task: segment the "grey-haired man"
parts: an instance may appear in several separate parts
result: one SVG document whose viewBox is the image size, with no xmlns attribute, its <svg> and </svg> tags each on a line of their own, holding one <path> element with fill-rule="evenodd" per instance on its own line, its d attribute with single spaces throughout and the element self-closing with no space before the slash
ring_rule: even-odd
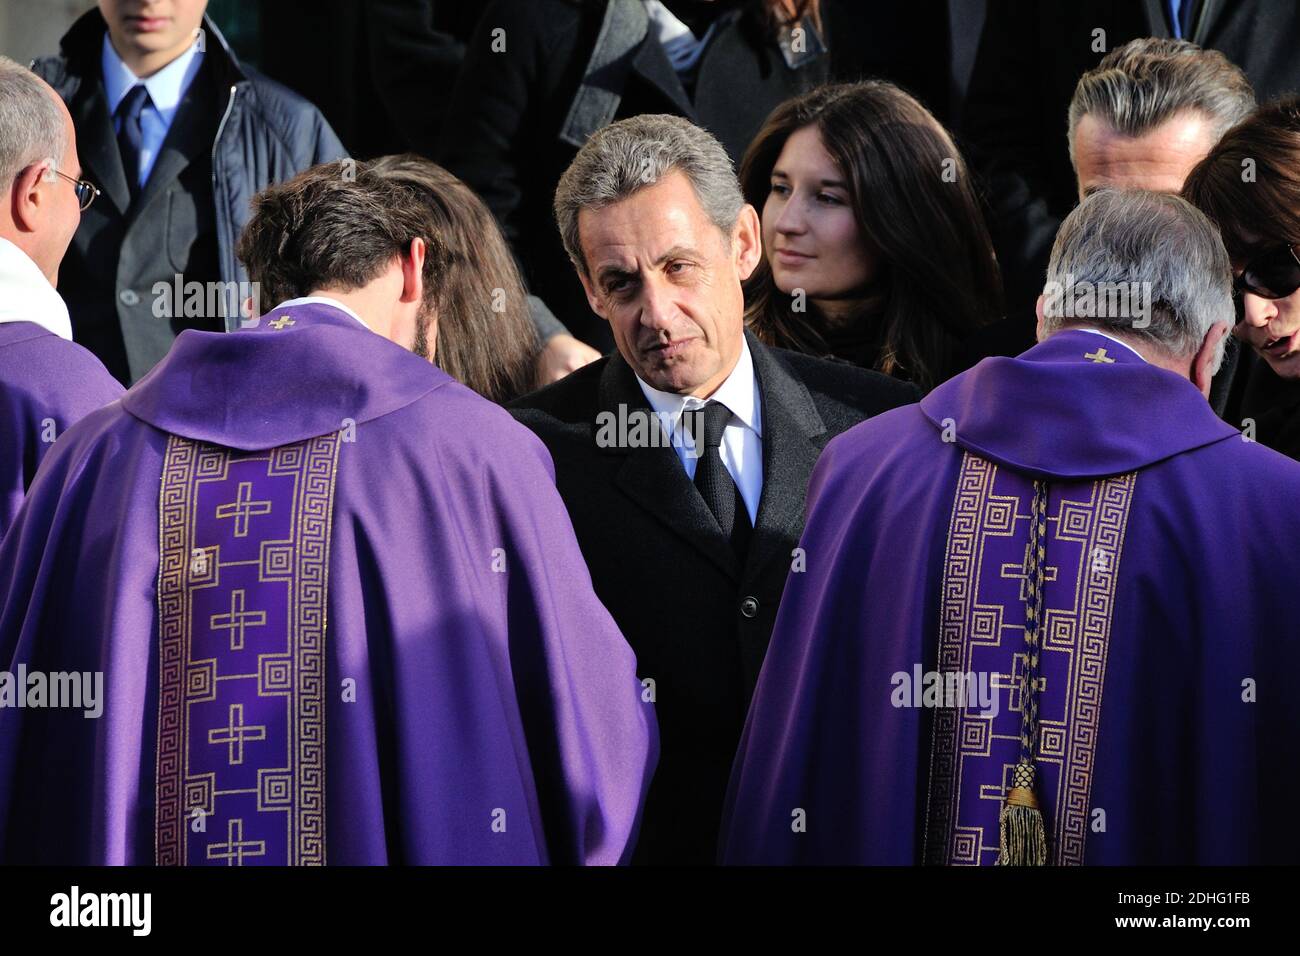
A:
<svg viewBox="0 0 1300 956">
<path fill-rule="evenodd" d="M 1210 411 L 1205 398 L 1232 317 L 1230 264 L 1216 227 L 1176 195 L 1107 189 L 1084 200 L 1059 229 L 1039 310 L 1039 345 L 1016 358 L 991 358 L 931 391 L 920 404 L 869 421 L 828 446 L 812 479 L 806 535 L 810 570 L 789 585 L 731 782 L 722 859 L 737 864 L 1137 865 L 1293 863 L 1300 847 L 1291 819 L 1300 770 L 1294 758 L 1300 703 L 1289 684 L 1300 660 L 1289 553 L 1300 530 L 1300 516 L 1278 504 L 1300 497 L 1300 465 L 1242 436 Z"/>
<path fill-rule="evenodd" d="M 865 418 L 919 397 L 911 386 L 858 368 L 766 347 L 744 329 L 742 285 L 761 257 L 758 215 L 744 200 L 726 152 L 712 135 L 677 116 L 642 115 L 605 127 L 590 138 L 561 179 L 554 204 L 561 234 L 594 311 L 609 323 L 618 351 L 515 403 L 515 415 L 546 442 L 598 594 L 636 651 L 646 694 L 655 698 L 661 731 L 661 760 L 646 809 L 635 863 L 713 863 L 725 783 L 787 578 L 818 559 L 794 550 L 804 522 L 804 496 L 813 465 L 827 441 Z"/>
<path fill-rule="evenodd" d="M 16 514 L 39 465 L 59 435 L 81 417 L 121 395 L 122 388 L 90 352 L 73 343 L 68 309 L 54 287 L 66 249 L 78 226 L 82 209 L 95 198 L 96 188 L 82 180 L 72 119 L 54 90 L 24 66 L 0 56 L 0 183 L 5 184 L 0 210 L 0 539 Z"/>
<path fill-rule="evenodd" d="M 1097 67 L 1080 77 L 1068 111 L 1068 141 L 1080 198 L 1106 187 L 1136 188 L 1178 193 L 1192 167 L 1204 157 L 1229 128 L 1246 117 L 1255 107 L 1255 95 L 1245 74 L 1218 51 L 1200 48 L 1190 41 L 1153 37 L 1134 40 L 1110 52 Z"/>
</svg>

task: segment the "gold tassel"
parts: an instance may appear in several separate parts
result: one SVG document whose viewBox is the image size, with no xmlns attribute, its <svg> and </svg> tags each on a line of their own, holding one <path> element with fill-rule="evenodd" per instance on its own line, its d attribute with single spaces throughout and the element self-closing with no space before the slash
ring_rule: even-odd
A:
<svg viewBox="0 0 1300 956">
<path fill-rule="evenodd" d="M 1033 789 L 1019 786 L 1010 788 L 999 816 L 1000 846 L 998 865 L 1025 866 L 1044 866 L 1047 861 L 1047 844 L 1044 823 Z"/>
</svg>

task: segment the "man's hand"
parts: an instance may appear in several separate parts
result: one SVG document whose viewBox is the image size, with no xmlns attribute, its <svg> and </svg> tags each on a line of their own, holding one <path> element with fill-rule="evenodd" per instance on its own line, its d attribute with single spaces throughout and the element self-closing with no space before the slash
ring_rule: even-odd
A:
<svg viewBox="0 0 1300 956">
<path fill-rule="evenodd" d="M 538 359 L 538 383 L 540 387 L 561 379 L 577 369 L 601 357 L 601 353 L 568 334 L 559 334 L 550 338 L 545 344 Z"/>
</svg>

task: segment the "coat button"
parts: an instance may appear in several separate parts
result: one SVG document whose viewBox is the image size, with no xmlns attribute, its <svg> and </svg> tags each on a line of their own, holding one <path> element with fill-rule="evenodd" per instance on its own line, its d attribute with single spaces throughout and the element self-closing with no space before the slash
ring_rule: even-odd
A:
<svg viewBox="0 0 1300 956">
<path fill-rule="evenodd" d="M 139 296 L 133 289 L 125 289 L 120 292 L 119 297 L 120 301 L 125 305 L 129 307 L 135 307 L 139 302 Z"/>
<path fill-rule="evenodd" d="M 743 616 L 747 618 L 753 618 L 757 615 L 759 608 L 759 603 L 757 599 L 751 596 L 747 596 L 741 601 L 740 610 Z"/>
</svg>

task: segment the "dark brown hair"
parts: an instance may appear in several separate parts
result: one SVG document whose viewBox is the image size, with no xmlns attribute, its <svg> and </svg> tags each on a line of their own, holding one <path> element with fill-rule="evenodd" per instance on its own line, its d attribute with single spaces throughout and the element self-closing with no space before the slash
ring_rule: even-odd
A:
<svg viewBox="0 0 1300 956">
<path fill-rule="evenodd" d="M 540 348 L 531 318 L 528 298 L 519 270 L 491 213 L 468 186 L 441 167 L 422 157 L 411 154 L 378 158 L 371 164 L 374 174 L 407 187 L 417 195 L 416 210 L 427 233 L 438 236 L 446 251 L 446 270 L 437 292 L 438 338 L 434 353 L 436 366 L 483 396 L 501 404 L 536 388 L 536 362 Z"/>
<path fill-rule="evenodd" d="M 240 238 L 236 252 L 253 282 L 258 283 L 261 302 L 271 304 L 305 296 L 322 288 L 357 289 L 369 284 L 398 256 L 408 256 L 412 239 L 423 238 L 427 246 L 423 278 L 427 301 L 439 285 L 446 263 L 446 252 L 438 236 L 429 234 L 412 187 L 377 176 L 368 163 L 346 160 L 314 166 L 283 183 L 270 186 L 253 197 L 251 217 Z"/>
<path fill-rule="evenodd" d="M 972 331 L 1001 317 L 1002 307 L 1000 277 L 988 232 L 965 163 L 944 128 L 917 100 L 884 80 L 824 86 L 779 105 L 768 118 L 742 159 L 740 178 L 746 200 L 761 212 L 770 190 L 772 172 L 790 135 L 813 125 L 845 178 L 858 228 L 880 259 L 873 292 L 880 292 L 884 304 L 877 315 L 859 315 L 855 321 L 877 323 L 880 351 L 876 369 L 930 388 L 951 372 L 963 339 Z M 766 255 L 746 285 L 747 321 L 761 341 L 811 354 L 828 354 L 826 330 L 814 312 L 794 313 L 792 300 L 776 288 Z"/>
<path fill-rule="evenodd" d="M 1293 95 L 1266 105 L 1227 132 L 1207 156 L 1190 171 L 1183 188 L 1183 196 L 1217 224 L 1231 260 L 1242 266 L 1256 251 L 1271 245 L 1300 243 L 1300 97 Z"/>
</svg>

